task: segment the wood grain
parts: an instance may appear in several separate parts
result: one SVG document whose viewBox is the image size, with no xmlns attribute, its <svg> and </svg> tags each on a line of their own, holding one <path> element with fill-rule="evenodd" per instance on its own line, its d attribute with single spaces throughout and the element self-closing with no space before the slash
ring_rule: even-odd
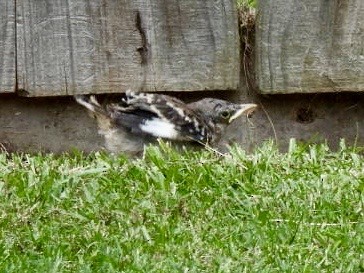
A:
<svg viewBox="0 0 364 273">
<path fill-rule="evenodd" d="M 360 0 L 337 1 L 315 0 L 298 1 L 290 0 L 268 0 L 259 2 L 259 9 L 257 21 L 256 46 L 256 75 L 260 92 L 269 94 L 284 93 L 333 92 L 344 91 L 364 91 L 364 2 Z"/>
<path fill-rule="evenodd" d="M 0 1 L 0 93 L 14 92 L 15 86 L 15 23 L 15 12 L 14 5 L 13 1 Z"/>
<path fill-rule="evenodd" d="M 151 1 L 113 0 L 41 1 L 25 0 L 17 2 L 18 28 L 17 32 L 18 50 L 18 74 L 19 88 L 24 90 L 23 94 L 34 96 L 68 95 L 86 93 L 119 93 L 131 89 L 138 91 L 188 91 L 237 89 L 239 82 L 239 38 L 235 0 L 155 0 Z"/>
</svg>

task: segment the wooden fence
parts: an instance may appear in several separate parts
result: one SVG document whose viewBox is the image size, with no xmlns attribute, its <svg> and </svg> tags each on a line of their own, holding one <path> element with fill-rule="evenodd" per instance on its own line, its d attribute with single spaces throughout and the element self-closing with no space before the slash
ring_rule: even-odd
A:
<svg viewBox="0 0 364 273">
<path fill-rule="evenodd" d="M 29 96 L 69 95 L 83 93 L 99 93 L 122 92 L 130 88 L 137 91 L 184 91 L 237 89 L 239 85 L 240 63 L 239 35 L 235 0 L 163 0 L 143 1 L 121 0 L 70 1 L 2 0 L 0 4 L 0 92 L 15 92 Z M 265 0 L 258 1 L 255 52 L 255 73 L 259 91 L 266 94 L 352 91 L 364 91 L 364 0 Z"/>
<path fill-rule="evenodd" d="M 70 95 L 78 93 L 98 93 L 121 92 L 130 89 L 144 91 L 185 91 L 231 89 L 237 89 L 239 82 L 239 36 L 235 0 L 183 0 L 124 1 L 114 0 L 41 1 L 29 0 L 14 1 L 6 0 L 0 2 L 0 37 L 4 37 L 0 43 L 0 92 L 13 92 L 15 88 L 22 94 L 30 96 Z"/>
<path fill-rule="evenodd" d="M 302 1 L 296 0 L 260 0 L 259 4 L 256 33 L 256 74 L 260 92 L 269 94 L 286 93 L 331 92 L 344 91 L 364 91 L 364 0 L 306 0 Z"/>
</svg>

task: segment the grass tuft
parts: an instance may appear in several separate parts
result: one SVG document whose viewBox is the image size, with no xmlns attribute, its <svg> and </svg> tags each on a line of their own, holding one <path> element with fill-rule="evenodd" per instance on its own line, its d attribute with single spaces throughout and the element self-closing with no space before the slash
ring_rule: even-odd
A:
<svg viewBox="0 0 364 273">
<path fill-rule="evenodd" d="M 280 153 L 273 143 L 266 143 L 250 155 L 238 147 L 232 147 L 229 153 L 222 156 L 210 151 L 177 151 L 166 143 L 148 147 L 142 159 L 128 159 L 122 156 L 112 156 L 105 153 L 86 155 L 77 152 L 67 155 L 36 155 L 0 153 L 0 236 L 0 272 L 319 272 L 361 272 L 364 267 L 364 162 L 362 152 L 357 149 L 348 147 L 342 142 L 339 151 L 333 152 L 325 145 L 301 145 L 292 140 L 287 153 Z"/>
<path fill-rule="evenodd" d="M 237 0 L 237 4 L 238 8 L 245 7 L 256 8 L 256 0 Z"/>
</svg>

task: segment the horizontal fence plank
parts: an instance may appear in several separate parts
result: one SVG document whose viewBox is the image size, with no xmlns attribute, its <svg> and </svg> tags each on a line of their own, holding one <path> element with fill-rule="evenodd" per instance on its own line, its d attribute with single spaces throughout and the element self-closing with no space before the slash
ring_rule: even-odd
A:
<svg viewBox="0 0 364 273">
<path fill-rule="evenodd" d="M 19 88 L 24 90 L 23 94 L 31 96 L 46 96 L 88 93 L 117 93 L 132 89 L 138 91 L 186 91 L 230 89 L 237 89 L 239 82 L 239 38 L 235 0 L 176 0 L 134 1 L 130 0 L 90 1 L 83 0 L 67 1 L 41 1 L 25 0 L 17 2 L 18 29 L 17 33 L 18 49 L 18 76 Z"/>
<path fill-rule="evenodd" d="M 0 93 L 14 92 L 15 88 L 15 14 L 14 1 L 0 1 Z"/>
<path fill-rule="evenodd" d="M 259 9 L 257 21 L 256 46 L 256 75 L 260 92 L 269 94 L 286 93 L 333 92 L 342 91 L 364 91 L 364 53 L 363 49 L 364 33 L 364 2 L 360 0 L 337 1 L 315 0 L 298 1 L 290 0 L 268 0 L 259 2 Z"/>
</svg>

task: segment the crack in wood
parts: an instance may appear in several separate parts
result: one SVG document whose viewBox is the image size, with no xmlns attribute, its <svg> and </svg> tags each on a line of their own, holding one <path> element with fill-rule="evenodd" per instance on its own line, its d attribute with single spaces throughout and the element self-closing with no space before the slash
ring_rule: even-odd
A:
<svg viewBox="0 0 364 273">
<path fill-rule="evenodd" d="M 14 78 L 15 76 L 14 83 L 14 92 L 17 93 L 19 88 L 17 87 L 19 86 L 18 79 L 18 51 L 17 32 L 17 0 L 15 0 L 14 3 L 14 56 L 15 60 L 14 67 Z"/>
<path fill-rule="evenodd" d="M 63 65 L 64 79 L 65 87 L 65 91 L 66 95 L 70 95 L 68 93 L 68 82 L 67 78 L 66 67 L 64 63 Z"/>
<path fill-rule="evenodd" d="M 138 47 L 137 50 L 139 53 L 141 57 L 141 63 L 142 65 L 146 65 L 148 63 L 149 55 L 149 50 L 150 46 L 147 38 L 145 29 L 144 29 L 140 13 L 141 12 L 137 11 L 136 16 L 136 27 L 140 34 L 142 42 L 142 46 Z"/>
</svg>

